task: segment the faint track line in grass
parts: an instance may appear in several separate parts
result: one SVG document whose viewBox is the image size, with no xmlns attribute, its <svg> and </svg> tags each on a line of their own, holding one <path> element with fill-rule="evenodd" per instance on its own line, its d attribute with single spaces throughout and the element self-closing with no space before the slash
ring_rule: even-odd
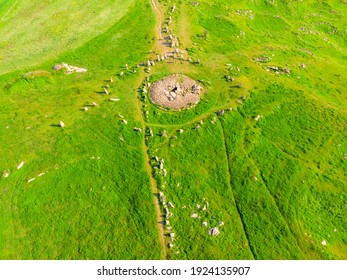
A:
<svg viewBox="0 0 347 280">
<path fill-rule="evenodd" d="M 260 175 L 264 184 L 265 188 L 269 195 L 272 201 L 278 212 L 282 218 L 283 222 L 287 229 L 291 234 L 293 238 L 295 241 L 295 243 L 297 246 L 299 253 L 303 256 L 302 252 L 297 240 L 295 237 L 294 233 L 292 232 L 291 228 L 283 215 L 282 211 L 279 208 L 277 204 L 275 199 L 271 193 L 266 183 L 262 174 L 260 172 Z M 254 166 L 258 169 L 256 165 L 253 160 L 254 159 L 249 158 L 252 162 Z"/>
<path fill-rule="evenodd" d="M 255 253 L 250 241 L 250 240 L 243 218 L 242 214 L 236 201 L 233 188 L 231 182 L 231 174 L 229 158 L 228 154 L 229 154 L 228 148 L 225 139 L 225 134 L 224 127 L 221 121 L 218 119 L 222 129 L 222 133 L 224 148 L 225 154 L 226 152 L 227 163 L 228 175 L 228 179 L 230 186 L 230 190 L 232 194 L 235 204 L 242 226 L 245 236 L 247 240 L 250 251 L 254 259 L 256 259 L 256 253 Z"/>
<path fill-rule="evenodd" d="M 262 181 L 269 196 L 281 217 L 283 223 L 292 236 L 298 248 L 300 254 L 303 255 L 301 251 L 301 249 L 294 234 L 291 229 L 282 212 L 278 206 L 276 202 L 276 200 L 269 189 L 265 179 L 264 178 L 257 165 L 253 158 L 249 156 L 249 153 L 247 153 L 246 156 L 251 163 L 258 171 L 261 177 Z M 278 148 L 276 145 L 275 146 Z"/>
<path fill-rule="evenodd" d="M 217 111 L 221 110 L 221 106 L 215 106 L 213 107 L 212 107 L 208 110 L 192 119 L 188 121 L 177 124 L 165 124 L 146 122 L 145 120 L 146 125 L 156 127 L 178 127 L 187 125 L 191 124 L 204 120 L 208 119 L 211 115 L 215 114 Z M 232 106 L 229 104 L 225 106 L 224 105 L 225 108 L 229 106 L 230 107 Z M 213 102 L 216 103 L 216 102 L 217 101 Z"/>
<path fill-rule="evenodd" d="M 10 201 L 11 205 L 11 216 L 15 238 L 17 239 L 17 235 L 19 234 L 21 235 L 23 231 L 25 236 L 26 233 L 25 228 L 21 223 L 19 209 L 18 206 L 18 196 L 21 190 L 21 188 L 25 187 L 25 178 L 27 173 L 33 169 L 31 167 L 29 170 L 27 165 L 26 167 L 27 171 L 24 173 L 20 174 L 14 185 L 14 189 L 11 195 Z M 22 258 L 23 254 L 22 253 L 24 244 L 20 242 L 16 242 L 15 246 L 17 250 L 19 247 L 20 253 L 16 252 L 16 259 L 18 259 Z M 33 257 L 32 255 L 31 253 L 31 257 Z"/>
<path fill-rule="evenodd" d="M 283 214 L 280 210 L 277 204 L 275 199 L 270 191 L 262 174 L 256 163 L 252 157 L 250 155 L 253 149 L 254 145 L 249 149 L 249 152 L 247 152 L 245 142 L 244 143 L 245 137 L 245 132 L 246 126 L 243 127 L 242 136 L 242 147 L 245 152 L 245 155 L 252 165 L 258 170 L 261 177 L 266 190 L 275 207 L 280 215 L 281 218 L 284 225 L 295 241 L 295 245 L 296 244 L 300 254 L 303 255 L 301 251 L 301 249 L 297 241 L 297 240 Z M 291 155 L 285 152 L 276 145 L 273 141 L 269 140 L 272 144 L 286 155 L 290 156 L 290 157 L 295 159 L 295 158 Z M 300 159 L 296 159 L 297 160 L 299 160 Z"/>
</svg>

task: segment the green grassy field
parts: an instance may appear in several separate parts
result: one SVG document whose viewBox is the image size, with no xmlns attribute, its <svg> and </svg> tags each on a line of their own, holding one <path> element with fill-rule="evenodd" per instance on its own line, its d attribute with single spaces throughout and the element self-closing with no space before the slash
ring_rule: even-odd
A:
<svg viewBox="0 0 347 280">
<path fill-rule="evenodd" d="M 286 1 L 282 0 L 224 1 L 179 1 L 163 0 L 91 1 L 58 1 L 52 2 L 0 0 L 0 259 L 347 259 L 347 160 L 346 29 L 346 4 L 342 1 Z M 181 73 L 198 80 L 205 90 L 201 101 L 194 108 L 178 112 L 163 110 L 152 104 L 142 89 L 144 84 L 174 73 Z M 146 72 L 140 64 L 171 48 L 159 46 L 157 24 L 165 25 L 170 15 L 172 19 L 169 29 L 176 36 L 185 58 L 162 61 Z M 65 75 L 63 71 L 53 71 L 52 67 L 61 62 L 88 69 L 86 73 Z M 167 218 L 158 192 L 165 194 L 172 217 Z M 216 236 L 209 235 L 210 227 L 218 227 L 220 234 Z M 164 159 L 165 177 L 156 158 Z M 291 70 L 276 74 L 272 66 Z M 103 94 L 103 88 L 108 82 L 110 95 Z M 200 58 L 200 64 L 187 61 L 187 55 L 194 61 Z M 110 98 L 120 98 L 119 102 L 109 102 Z M 66 123 L 64 128 L 59 127 L 59 121 Z M 134 127 L 141 128 L 141 132 L 135 132 Z M 216 113 L 225 109 L 223 116 Z M 22 161 L 24 167 L 16 169 Z M 175 12 L 170 12 L 175 2 Z M 165 129 L 167 137 L 161 136 Z"/>
</svg>

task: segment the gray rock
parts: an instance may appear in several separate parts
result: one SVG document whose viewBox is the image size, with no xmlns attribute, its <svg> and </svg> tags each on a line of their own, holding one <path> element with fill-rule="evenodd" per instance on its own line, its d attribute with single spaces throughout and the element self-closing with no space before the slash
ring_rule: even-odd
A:
<svg viewBox="0 0 347 280">
<path fill-rule="evenodd" d="M 209 234 L 213 236 L 218 236 L 220 233 L 219 229 L 217 227 L 213 227 L 209 229 Z"/>
</svg>

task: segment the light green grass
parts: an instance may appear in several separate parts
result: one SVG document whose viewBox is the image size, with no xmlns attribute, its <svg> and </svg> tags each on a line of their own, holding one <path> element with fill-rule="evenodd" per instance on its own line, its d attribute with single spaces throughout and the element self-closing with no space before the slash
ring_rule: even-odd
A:
<svg viewBox="0 0 347 280">
<path fill-rule="evenodd" d="M 30 66 L 39 65 L 46 60 L 81 46 L 90 40 L 108 30 L 113 24 L 127 13 L 129 6 L 135 2 L 131 0 L 121 1 L 104 1 L 51 1 L 48 3 L 40 1 L 8 1 L 4 2 L 5 8 L 11 8 L 10 12 L 2 15 L 0 27 L 0 74 Z M 12 7 L 8 7 L 10 2 L 12 2 Z"/>
<path fill-rule="evenodd" d="M 45 69 L 28 76 L 22 75 L 30 69 L 1 76 L 2 99 L 1 120 L 1 141 L 4 146 L 1 150 L 1 170 L 8 170 L 11 176 L 0 179 L 2 204 L 1 208 L 0 255 L 2 259 L 157 259 L 162 257 L 156 224 L 153 200 L 148 174 L 145 169 L 143 141 L 140 135 L 136 136 L 131 128 L 139 123 L 139 118 L 130 114 L 136 110 L 136 93 L 132 84 L 137 84 L 138 75 L 130 76 L 124 80 L 116 79 L 110 90 L 112 96 L 120 97 L 123 104 L 108 102 L 108 98 L 96 93 L 100 91 L 105 79 L 109 79 L 116 68 L 128 63 L 134 63 L 143 56 L 150 46 L 145 37 L 150 35 L 154 18 L 135 32 L 132 24 L 138 25 L 149 6 L 141 2 L 131 6 L 128 15 L 118 22 L 113 18 L 113 26 L 102 35 L 88 42 L 84 48 L 62 54 L 58 59 L 74 65 L 88 65 L 89 71 L 85 74 L 67 76 L 62 73 L 52 73 L 51 66 L 57 58 L 53 58 L 40 68 Z M 118 113 L 130 118 L 128 127 L 120 125 Z M 79 110 L 93 101 L 97 102 L 100 107 L 89 107 L 88 113 Z M 66 128 L 62 129 L 55 126 L 60 120 L 65 121 Z M 127 43 L 129 30 L 132 30 L 131 47 Z M 15 169 L 21 160 L 26 162 L 21 170 Z M 108 51 L 100 47 L 108 43 Z M 27 183 L 28 179 L 36 177 L 35 181 Z M 101 57 L 107 53 L 107 59 Z M 38 177 L 44 171 L 45 175 Z"/>
</svg>

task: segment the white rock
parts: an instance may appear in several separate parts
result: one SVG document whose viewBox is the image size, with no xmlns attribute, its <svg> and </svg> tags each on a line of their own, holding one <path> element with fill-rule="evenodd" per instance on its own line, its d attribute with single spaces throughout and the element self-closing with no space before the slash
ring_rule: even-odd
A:
<svg viewBox="0 0 347 280">
<path fill-rule="evenodd" d="M 172 208 L 175 208 L 173 204 L 170 202 L 168 202 L 168 206 Z"/>
<path fill-rule="evenodd" d="M 117 98 L 110 98 L 109 101 L 116 102 L 121 100 Z"/>
<path fill-rule="evenodd" d="M 35 178 L 32 178 L 28 180 L 27 183 L 29 183 L 35 180 Z"/>
<path fill-rule="evenodd" d="M 198 214 L 194 213 L 191 215 L 191 218 L 197 218 L 198 216 Z"/>
<path fill-rule="evenodd" d="M 20 163 L 17 167 L 18 170 L 23 167 L 24 163 L 24 161 Z"/>
<path fill-rule="evenodd" d="M 326 244 L 326 240 L 324 240 L 320 243 L 324 246 L 326 246 L 327 242 Z"/>
<path fill-rule="evenodd" d="M 206 221 L 202 223 L 203 226 L 207 226 L 208 223 Z"/>
<path fill-rule="evenodd" d="M 211 229 L 210 227 L 209 234 L 213 236 L 218 236 L 220 233 L 219 229 L 216 227 L 212 227 Z"/>
<path fill-rule="evenodd" d="M 261 115 L 257 115 L 255 118 L 256 123 L 262 116 Z"/>
</svg>

